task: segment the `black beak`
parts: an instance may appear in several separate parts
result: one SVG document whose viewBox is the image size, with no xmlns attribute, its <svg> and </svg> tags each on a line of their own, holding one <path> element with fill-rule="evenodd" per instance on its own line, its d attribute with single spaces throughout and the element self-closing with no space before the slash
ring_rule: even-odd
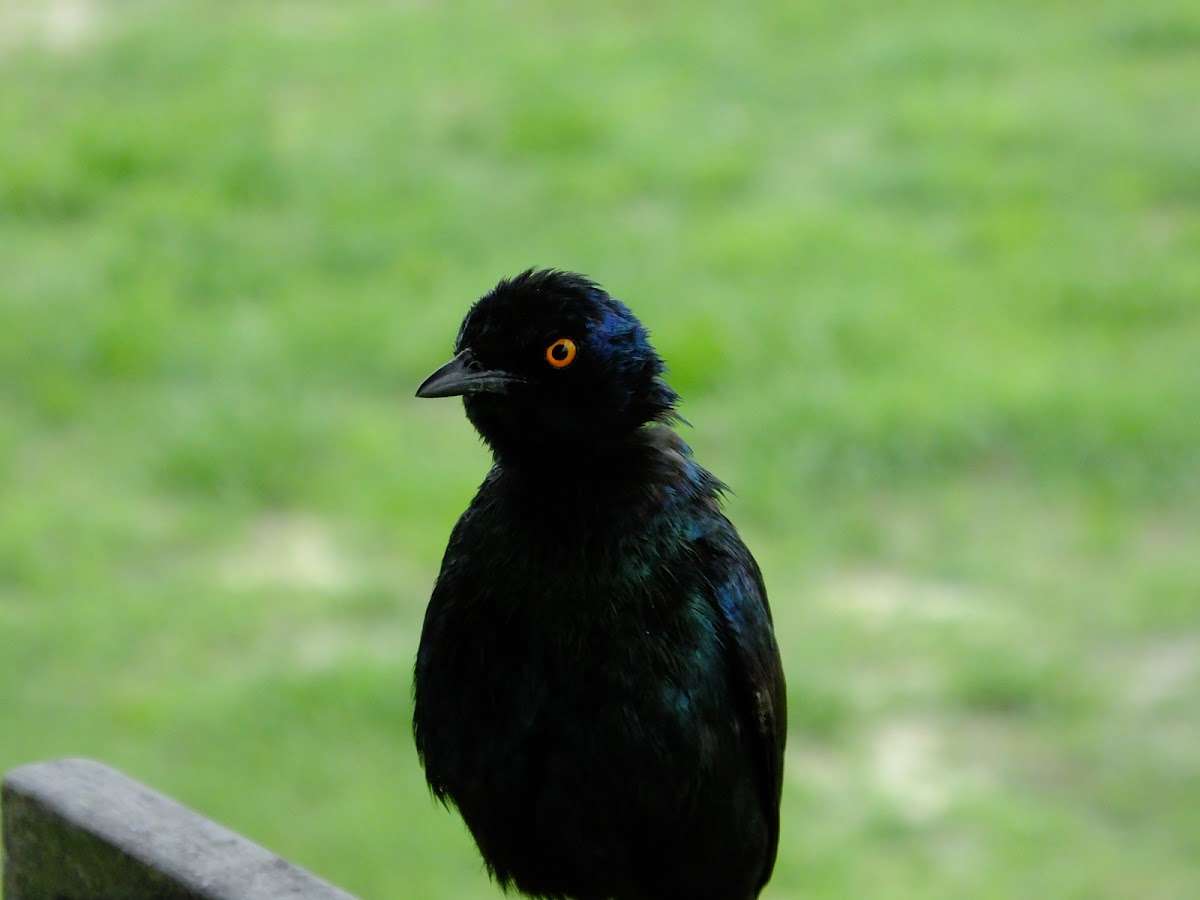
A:
<svg viewBox="0 0 1200 900">
<path fill-rule="evenodd" d="M 525 380 L 505 371 L 484 369 L 476 362 L 470 349 L 465 349 L 450 361 L 435 371 L 421 384 L 416 393 L 417 398 L 438 398 L 478 393 L 505 393 L 512 384 Z"/>
</svg>

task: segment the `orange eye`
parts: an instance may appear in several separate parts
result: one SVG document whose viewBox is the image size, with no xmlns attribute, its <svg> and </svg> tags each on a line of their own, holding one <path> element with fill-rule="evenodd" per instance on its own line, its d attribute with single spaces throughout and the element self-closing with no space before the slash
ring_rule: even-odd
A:
<svg viewBox="0 0 1200 900">
<path fill-rule="evenodd" d="M 560 338 L 550 345 L 545 352 L 546 361 L 555 368 L 561 369 L 570 365 L 576 357 L 577 349 L 575 344 L 570 338 Z"/>
</svg>

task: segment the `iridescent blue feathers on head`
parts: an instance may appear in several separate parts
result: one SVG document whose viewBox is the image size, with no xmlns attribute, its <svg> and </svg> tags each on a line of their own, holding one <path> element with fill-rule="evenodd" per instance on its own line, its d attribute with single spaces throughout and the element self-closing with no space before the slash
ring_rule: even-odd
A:
<svg viewBox="0 0 1200 900">
<path fill-rule="evenodd" d="M 421 397 L 462 393 L 468 416 L 499 458 L 544 458 L 548 449 L 557 457 L 568 451 L 591 456 L 650 421 L 672 421 L 678 397 L 662 378 L 666 367 L 649 341 L 648 331 L 627 307 L 585 276 L 551 269 L 530 270 L 500 282 L 472 306 L 463 321 L 455 343 L 455 360 L 432 376 L 420 389 Z M 568 365 L 546 357 L 550 346 L 565 340 L 574 347 Z"/>
</svg>

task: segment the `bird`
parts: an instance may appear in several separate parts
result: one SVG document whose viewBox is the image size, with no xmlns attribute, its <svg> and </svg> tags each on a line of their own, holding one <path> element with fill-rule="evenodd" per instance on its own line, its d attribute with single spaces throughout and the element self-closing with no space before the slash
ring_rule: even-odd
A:
<svg viewBox="0 0 1200 900">
<path fill-rule="evenodd" d="M 453 358 L 420 384 L 417 398 L 461 397 L 466 415 L 492 453 L 492 465 L 474 498 L 454 526 L 426 609 L 413 678 L 413 737 L 432 795 L 461 814 L 490 876 L 504 891 L 559 900 L 753 900 L 768 882 L 777 856 L 786 726 L 786 682 L 761 569 L 720 506 L 727 487 L 697 463 L 676 429 L 678 396 L 665 381 L 666 368 L 638 317 L 595 282 L 581 274 L 555 269 L 529 269 L 499 283 L 470 306 L 456 337 Z"/>
</svg>

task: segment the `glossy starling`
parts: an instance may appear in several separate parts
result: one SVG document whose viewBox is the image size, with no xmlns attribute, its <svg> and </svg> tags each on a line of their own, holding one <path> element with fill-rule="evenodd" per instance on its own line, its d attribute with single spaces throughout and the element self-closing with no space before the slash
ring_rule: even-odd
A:
<svg viewBox="0 0 1200 900">
<path fill-rule="evenodd" d="M 491 449 L 495 463 L 451 534 L 424 623 L 415 669 L 414 737 L 433 795 L 458 807 L 495 881 L 531 896 L 583 900 L 746 900 L 759 896 L 776 859 L 786 719 L 785 685 L 763 579 L 753 557 L 719 508 L 723 484 L 697 463 L 673 428 L 677 396 L 662 378 L 665 368 L 637 317 L 597 285 L 576 273 L 532 269 L 499 284 L 471 307 L 455 340 L 455 357 L 421 384 L 417 397 L 462 396 L 467 416 Z"/>
</svg>

